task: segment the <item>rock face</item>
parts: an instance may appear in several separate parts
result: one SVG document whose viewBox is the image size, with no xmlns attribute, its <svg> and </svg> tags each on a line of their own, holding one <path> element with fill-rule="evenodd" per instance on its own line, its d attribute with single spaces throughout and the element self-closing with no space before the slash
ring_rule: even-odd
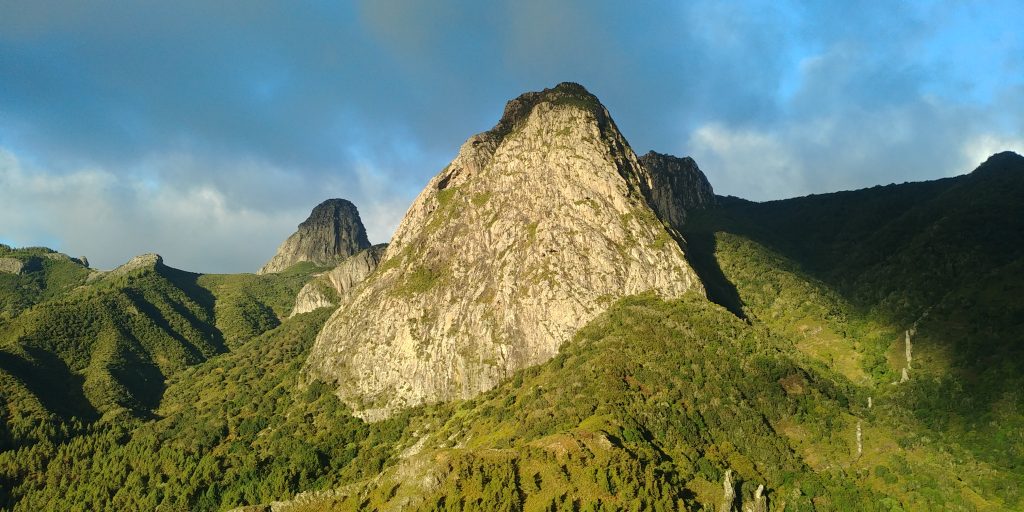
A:
<svg viewBox="0 0 1024 512">
<path fill-rule="evenodd" d="M 736 495 L 735 484 L 732 477 L 732 469 L 727 469 L 723 481 L 723 496 L 722 501 L 719 507 L 719 512 L 736 512 L 735 502 L 736 500 Z"/>
<path fill-rule="evenodd" d="M 256 273 L 261 274 L 280 272 L 297 263 L 307 261 L 320 265 L 332 265 L 370 246 L 365 229 L 355 205 L 345 199 L 329 199 L 315 207 L 309 217 L 298 226 L 298 230 L 281 245 L 272 259 Z"/>
<path fill-rule="evenodd" d="M 131 258 L 129 261 L 106 274 L 111 277 L 128 274 L 134 271 L 145 268 L 155 268 L 163 265 L 163 261 L 160 255 L 153 253 L 147 253 Z"/>
<path fill-rule="evenodd" d="M 309 312 L 322 307 L 330 307 L 336 305 L 340 299 L 347 297 L 348 293 L 358 284 L 367 278 L 377 267 L 388 244 L 379 244 L 362 251 L 344 260 L 335 268 L 322 274 L 309 282 L 302 288 L 297 296 L 294 308 L 290 316 Z"/>
<path fill-rule="evenodd" d="M 405 406 L 476 395 L 516 370 L 551 359 L 574 332 L 619 297 L 651 291 L 666 297 L 676 297 L 691 290 L 703 293 L 703 288 L 678 245 L 646 201 L 643 189 L 653 181 L 598 100 L 577 84 L 561 84 L 555 88 L 523 95 L 509 102 L 501 120 L 492 130 L 471 137 L 461 148 L 456 159 L 428 184 L 404 217 L 376 272 L 347 297 L 319 334 L 305 368 L 313 376 L 337 383 L 338 395 L 366 420 L 378 420 Z"/>
<path fill-rule="evenodd" d="M 14 274 L 20 274 L 24 267 L 24 263 L 19 259 L 7 257 L 0 257 L 0 272 Z"/>
<path fill-rule="evenodd" d="M 688 211 L 706 208 L 713 205 L 715 200 L 714 192 L 706 177 L 691 157 L 681 158 L 652 151 L 640 157 L 640 161 L 648 172 L 647 179 L 641 182 L 642 189 L 650 205 L 662 220 L 676 229 L 680 229 L 685 221 Z"/>
</svg>

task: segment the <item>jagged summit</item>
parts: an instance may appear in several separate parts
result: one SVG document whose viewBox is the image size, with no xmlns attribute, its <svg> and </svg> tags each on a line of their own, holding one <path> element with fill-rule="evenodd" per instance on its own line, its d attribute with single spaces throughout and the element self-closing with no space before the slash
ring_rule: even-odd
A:
<svg viewBox="0 0 1024 512">
<path fill-rule="evenodd" d="M 364 418 L 378 419 L 403 406 L 469 396 L 488 389 L 515 370 L 548 360 L 582 326 L 619 297 L 650 291 L 665 297 L 678 297 L 690 290 L 704 290 L 673 236 L 648 204 L 644 187 L 659 186 L 629 146 L 600 102 L 579 85 L 562 84 L 552 89 L 522 95 L 508 103 L 501 121 L 491 130 L 469 138 L 455 159 L 427 185 L 401 222 L 376 271 L 345 298 L 318 337 L 306 366 L 313 376 L 336 382 L 340 396 Z"/>
<path fill-rule="evenodd" d="M 661 219 L 674 228 L 681 229 L 689 211 L 701 209 L 714 205 L 715 195 L 712 187 L 704 174 L 691 157 L 679 157 L 650 151 L 639 158 L 648 172 L 649 179 L 641 183 L 649 203 Z"/>
<path fill-rule="evenodd" d="M 281 245 L 272 259 L 256 273 L 262 274 L 279 272 L 299 262 L 312 262 L 318 265 L 332 265 L 370 246 L 365 229 L 355 205 L 349 201 L 335 198 L 324 201 L 314 208 L 309 217 L 298 226 L 298 230 Z"/>
<path fill-rule="evenodd" d="M 604 109 L 597 97 L 592 94 L 581 85 L 573 82 L 562 82 L 554 87 L 535 92 L 528 92 L 508 101 L 501 118 L 495 127 L 481 135 L 491 135 L 499 138 L 514 130 L 516 126 L 526 120 L 533 109 L 539 103 L 546 102 L 554 104 L 571 105 L 590 110 L 598 115 L 605 114 Z"/>
</svg>

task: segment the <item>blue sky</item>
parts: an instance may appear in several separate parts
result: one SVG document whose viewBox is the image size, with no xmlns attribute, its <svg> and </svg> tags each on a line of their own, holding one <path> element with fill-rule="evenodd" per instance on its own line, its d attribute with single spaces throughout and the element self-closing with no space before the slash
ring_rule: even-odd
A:
<svg viewBox="0 0 1024 512">
<path fill-rule="evenodd" d="M 1024 153 L 1024 6 L 1019 1 L 991 2 L 626 2 L 521 0 L 512 2 L 426 1 L 306 2 L 0 2 L 0 241 L 16 245 L 48 245 L 108 269 L 141 252 L 160 252 L 171 266 L 203 272 L 251 271 L 259 267 L 318 201 L 341 196 L 357 203 L 373 242 L 386 241 L 416 194 L 454 155 L 466 137 L 493 126 L 509 98 L 564 81 L 581 82 L 603 101 L 634 148 L 694 156 L 718 192 L 761 200 L 954 175 L 969 171 L 989 154 L 1006 148 Z"/>
</svg>

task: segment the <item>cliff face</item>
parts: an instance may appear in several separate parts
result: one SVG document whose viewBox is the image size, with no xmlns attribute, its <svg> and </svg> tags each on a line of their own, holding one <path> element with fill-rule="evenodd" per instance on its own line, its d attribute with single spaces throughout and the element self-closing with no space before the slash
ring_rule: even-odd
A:
<svg viewBox="0 0 1024 512">
<path fill-rule="evenodd" d="M 555 88 L 523 95 L 507 104 L 504 116 L 493 130 L 473 136 L 463 145 L 456 159 L 431 181 L 406 214 L 375 273 L 346 298 L 318 336 L 306 366 L 311 375 L 337 383 L 339 395 L 367 420 L 382 418 L 401 407 L 474 395 L 490 388 L 513 371 L 549 360 L 573 333 L 619 297 L 650 291 L 671 298 L 702 287 L 682 252 L 648 203 L 643 190 L 650 177 L 599 101 L 577 84 L 562 84 Z"/>
<path fill-rule="evenodd" d="M 297 263 L 306 261 L 321 265 L 332 265 L 370 246 L 365 230 L 355 205 L 345 199 L 329 199 L 315 207 L 309 217 L 298 226 L 298 230 L 281 245 L 272 259 L 256 273 L 261 274 L 280 272 Z"/>
<path fill-rule="evenodd" d="M 640 162 L 647 171 L 647 179 L 642 182 L 643 191 L 650 205 L 662 220 L 676 229 L 681 228 L 687 217 L 687 212 L 706 208 L 713 205 L 715 200 L 714 192 L 706 177 L 691 157 L 681 158 L 651 151 L 639 158 Z"/>
<path fill-rule="evenodd" d="M 345 298 L 354 287 L 364 280 L 376 269 L 387 246 L 386 244 L 378 244 L 362 251 L 344 260 L 335 268 L 318 276 L 303 286 L 296 298 L 295 305 L 290 316 L 309 312 L 322 307 L 331 307 L 337 305 L 339 300 Z"/>
</svg>

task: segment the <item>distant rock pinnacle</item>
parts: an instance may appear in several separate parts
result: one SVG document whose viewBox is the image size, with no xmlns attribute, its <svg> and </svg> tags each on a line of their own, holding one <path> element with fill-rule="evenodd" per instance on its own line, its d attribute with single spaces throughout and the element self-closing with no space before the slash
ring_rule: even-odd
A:
<svg viewBox="0 0 1024 512">
<path fill-rule="evenodd" d="M 308 218 L 298 226 L 298 230 L 281 245 L 272 259 L 256 273 L 261 274 L 280 272 L 297 263 L 308 261 L 320 265 L 332 265 L 370 246 L 365 229 L 355 205 L 345 199 L 329 199 L 316 206 Z"/>
</svg>

